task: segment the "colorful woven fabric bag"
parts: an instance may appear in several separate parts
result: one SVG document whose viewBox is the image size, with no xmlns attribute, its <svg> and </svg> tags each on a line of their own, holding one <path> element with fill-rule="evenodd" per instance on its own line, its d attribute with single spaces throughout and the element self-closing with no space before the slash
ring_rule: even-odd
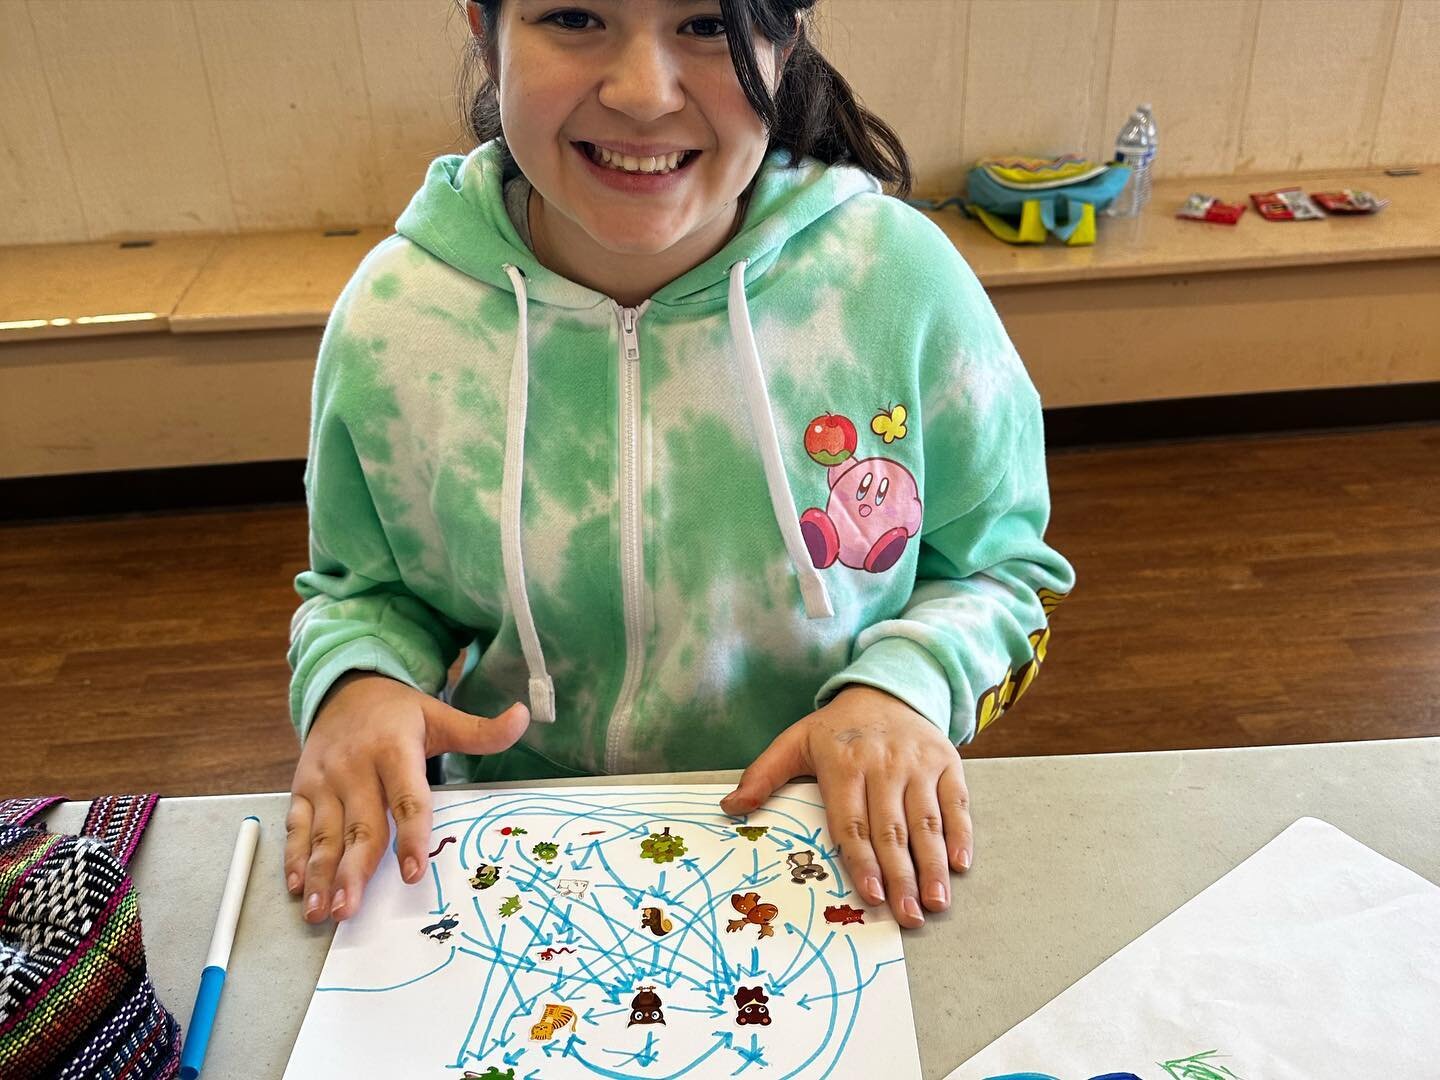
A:
<svg viewBox="0 0 1440 1080">
<path fill-rule="evenodd" d="M 179 1070 L 180 1034 L 178 1024 L 158 1000 L 147 970 L 137 893 L 126 867 L 158 800 L 157 795 L 104 797 L 93 802 L 80 835 L 55 834 L 27 823 L 60 799 L 44 798 L 0 801 L 0 1076 L 8 1080 L 146 1080 L 176 1077 Z"/>
</svg>

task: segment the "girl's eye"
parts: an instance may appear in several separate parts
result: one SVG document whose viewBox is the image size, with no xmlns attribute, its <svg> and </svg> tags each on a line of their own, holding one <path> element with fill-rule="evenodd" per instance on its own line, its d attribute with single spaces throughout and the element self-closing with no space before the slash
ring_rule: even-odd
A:
<svg viewBox="0 0 1440 1080">
<path fill-rule="evenodd" d="M 541 23 L 552 22 L 566 29 L 578 30 L 587 29 L 585 21 L 593 17 L 587 12 L 572 9 L 554 12 L 542 17 Z M 578 17 L 581 21 L 579 25 L 569 22 L 563 23 L 558 20 Z"/>
<path fill-rule="evenodd" d="M 886 477 L 881 479 L 877 492 L 874 505 L 878 506 L 882 505 L 888 491 L 889 483 L 889 478 Z"/>
<path fill-rule="evenodd" d="M 873 480 L 873 473 L 867 471 L 860 484 L 856 494 L 857 501 L 863 501 L 869 490 Z"/>
<path fill-rule="evenodd" d="M 578 9 L 568 9 L 549 13 L 539 20 L 543 23 L 549 22 L 568 30 L 583 30 L 588 28 L 588 20 L 595 17 L 589 13 Z M 724 20 L 714 16 L 702 16 L 691 20 L 688 25 L 693 28 L 702 27 L 695 36 L 705 39 L 722 38 L 725 34 Z"/>
<path fill-rule="evenodd" d="M 716 38 L 725 36 L 725 27 L 722 19 L 711 16 L 703 16 L 692 20 L 688 25 L 693 28 L 699 25 L 708 25 L 712 31 L 708 33 L 698 33 L 697 36 L 704 38 Z M 714 31 L 718 26 L 718 32 Z"/>
</svg>

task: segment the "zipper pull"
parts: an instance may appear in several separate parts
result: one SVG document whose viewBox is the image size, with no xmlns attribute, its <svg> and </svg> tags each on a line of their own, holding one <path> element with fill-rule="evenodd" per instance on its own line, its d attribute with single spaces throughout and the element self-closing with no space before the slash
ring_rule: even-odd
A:
<svg viewBox="0 0 1440 1080">
<path fill-rule="evenodd" d="M 621 310 L 621 323 L 624 342 L 624 353 L 626 360 L 635 361 L 639 360 L 638 336 L 636 332 L 636 326 L 637 316 L 636 309 L 627 307 Z"/>
</svg>

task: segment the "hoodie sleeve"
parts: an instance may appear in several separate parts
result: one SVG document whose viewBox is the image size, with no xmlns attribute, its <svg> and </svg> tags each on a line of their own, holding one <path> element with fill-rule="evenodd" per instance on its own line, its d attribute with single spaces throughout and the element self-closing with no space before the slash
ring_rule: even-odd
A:
<svg viewBox="0 0 1440 1080">
<path fill-rule="evenodd" d="M 922 338 L 920 391 L 923 408 L 924 508 L 914 591 L 898 616 L 872 624 L 856 636 L 849 665 L 824 683 L 816 699 L 817 708 L 852 682 L 877 687 L 910 704 L 958 744 L 967 742 L 1020 698 L 1037 675 L 1049 642 L 1048 615 L 1075 583 L 1071 565 L 1043 539 L 1050 511 L 1040 400 L 998 317 L 977 280 L 946 239 L 952 261 L 942 276 L 946 310 L 935 315 Z"/>
<path fill-rule="evenodd" d="M 292 722 L 303 742 L 328 688 L 348 670 L 376 671 L 432 695 L 443 688 L 450 663 L 475 635 L 419 598 L 405 583 L 392 541 L 404 528 L 388 523 L 378 506 L 375 482 L 365 464 L 386 458 L 383 425 L 397 414 L 394 401 L 377 377 L 378 360 L 363 340 L 343 330 L 349 296 L 342 296 L 322 338 L 314 385 L 309 453 L 305 473 L 309 521 L 309 566 L 294 581 L 302 601 L 292 618 L 288 658 L 291 669 L 290 706 Z"/>
</svg>

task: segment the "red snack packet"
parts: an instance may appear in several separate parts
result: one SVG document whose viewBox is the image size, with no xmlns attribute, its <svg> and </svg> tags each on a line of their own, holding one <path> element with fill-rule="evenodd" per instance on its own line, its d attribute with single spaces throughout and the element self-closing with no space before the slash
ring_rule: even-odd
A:
<svg viewBox="0 0 1440 1080">
<path fill-rule="evenodd" d="M 1257 211 L 1268 220 L 1286 221 L 1291 220 L 1312 220 L 1323 219 L 1324 213 L 1299 187 L 1266 192 L 1252 193 L 1250 197 Z"/>
<path fill-rule="evenodd" d="M 1180 218 L 1230 224 L 1236 224 L 1246 208 L 1243 204 L 1232 204 L 1226 203 L 1215 197 L 1194 192 L 1176 214 Z"/>
<path fill-rule="evenodd" d="M 1381 199 L 1369 192 L 1349 189 L 1343 189 L 1337 192 L 1311 193 L 1311 198 L 1327 212 L 1341 214 L 1375 214 L 1388 205 L 1388 200 Z"/>
</svg>

